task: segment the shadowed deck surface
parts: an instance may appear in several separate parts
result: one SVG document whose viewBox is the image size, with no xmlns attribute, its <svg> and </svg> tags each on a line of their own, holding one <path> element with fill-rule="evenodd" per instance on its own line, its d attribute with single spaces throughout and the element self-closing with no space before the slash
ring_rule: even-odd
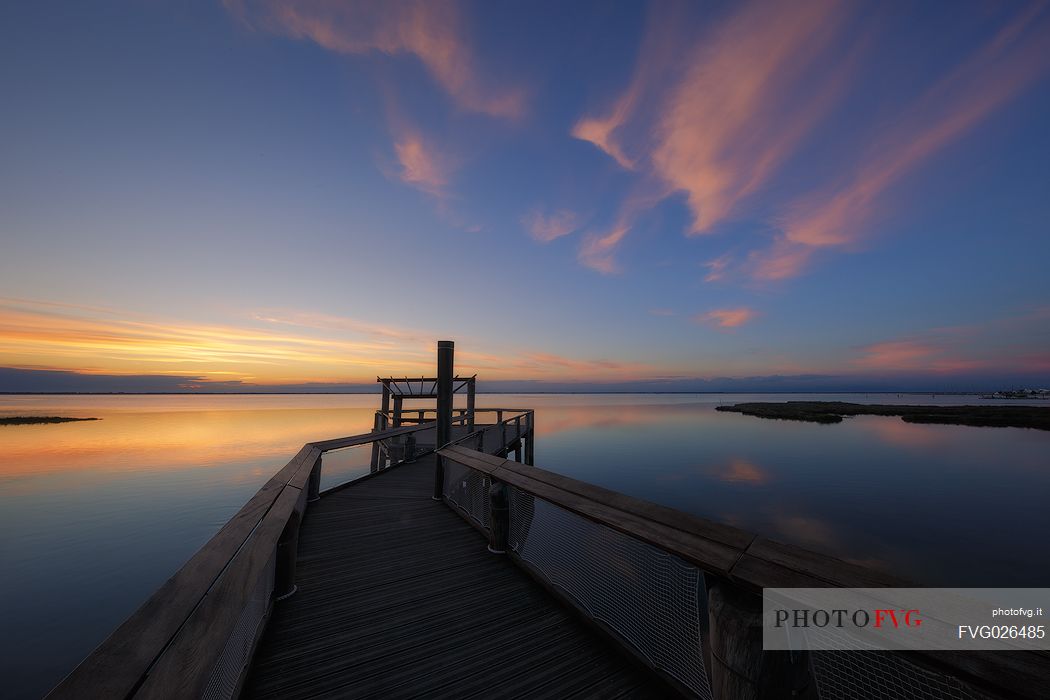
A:
<svg viewBox="0 0 1050 700">
<path fill-rule="evenodd" d="M 430 455 L 413 464 L 401 466 L 322 498 L 307 511 L 301 531 L 297 575 L 298 593 L 275 606 L 246 681 L 243 697 L 301 698 L 310 697 L 575 697 L 665 697 L 666 687 L 578 621 L 507 558 L 487 553 L 485 538 L 442 503 L 432 500 L 434 456 Z"/>
</svg>

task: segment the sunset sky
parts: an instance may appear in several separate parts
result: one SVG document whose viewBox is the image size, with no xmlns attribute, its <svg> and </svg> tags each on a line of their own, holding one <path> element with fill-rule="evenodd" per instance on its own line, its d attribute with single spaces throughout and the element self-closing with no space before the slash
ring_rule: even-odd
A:
<svg viewBox="0 0 1050 700">
<path fill-rule="evenodd" d="M 490 388 L 733 389 L 979 389 L 1050 385 L 1050 2 L 881 3 L 877 2 L 342 2 L 335 0 L 39 2 L 0 6 L 0 391 L 347 388 L 386 374 L 431 374 L 437 339 L 455 339 L 459 372 L 476 373 Z"/>
</svg>

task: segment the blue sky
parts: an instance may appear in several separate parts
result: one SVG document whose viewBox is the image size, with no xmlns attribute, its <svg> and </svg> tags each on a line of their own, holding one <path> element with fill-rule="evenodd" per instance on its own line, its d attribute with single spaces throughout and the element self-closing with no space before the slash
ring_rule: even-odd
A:
<svg viewBox="0 0 1050 700">
<path fill-rule="evenodd" d="M 0 235 L 0 362 L 9 391 L 49 385 L 42 371 L 73 372 L 126 388 L 145 375 L 182 387 L 364 383 L 377 374 L 430 372 L 437 338 L 456 339 L 459 367 L 495 381 L 525 380 L 553 388 L 579 385 L 694 387 L 719 378 L 835 376 L 836 386 L 981 388 L 1050 382 L 1050 196 L 1050 52 L 1050 7 L 1045 3 L 931 3 L 909 6 L 817 0 L 797 3 L 481 3 L 230 0 L 223 2 L 19 3 L 0 8 Z"/>
</svg>

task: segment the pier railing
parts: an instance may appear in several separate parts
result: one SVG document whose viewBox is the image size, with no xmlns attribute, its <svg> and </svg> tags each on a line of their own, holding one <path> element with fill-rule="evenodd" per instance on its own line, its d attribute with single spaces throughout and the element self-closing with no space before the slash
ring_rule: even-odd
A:
<svg viewBox="0 0 1050 700">
<path fill-rule="evenodd" d="M 900 652 L 868 651 L 792 653 L 762 651 L 761 594 L 764 587 L 874 587 L 910 585 L 883 573 L 566 477 L 519 461 L 484 454 L 463 444 L 438 450 L 445 464 L 445 499 L 471 523 L 488 534 L 492 551 L 505 551 L 534 578 L 687 696 L 706 698 L 792 697 L 981 698 L 1041 697 L 1050 682 L 1050 654 L 1043 652 Z"/>
<path fill-rule="evenodd" d="M 437 447 L 425 437 L 436 433 L 433 421 L 305 444 L 212 538 L 47 696 L 51 698 L 236 698 L 274 602 L 295 592 L 295 568 L 300 522 L 310 503 L 319 498 L 323 455 L 330 451 L 364 445 L 387 445 L 380 453 L 398 456 L 373 465 L 370 472 L 354 480 L 364 479 L 432 451 Z M 519 451 L 524 437 L 520 427 L 527 426 L 531 445 L 532 412 L 507 409 L 478 409 L 474 414 L 459 414 L 452 422 L 460 427 L 456 438 L 473 444 L 486 443 L 503 455 L 511 444 L 496 444 L 497 438 L 517 439 Z M 393 444 L 407 445 L 411 438 L 419 438 L 413 451 L 390 449 Z M 491 425 L 480 422 L 487 414 L 498 420 Z"/>
</svg>

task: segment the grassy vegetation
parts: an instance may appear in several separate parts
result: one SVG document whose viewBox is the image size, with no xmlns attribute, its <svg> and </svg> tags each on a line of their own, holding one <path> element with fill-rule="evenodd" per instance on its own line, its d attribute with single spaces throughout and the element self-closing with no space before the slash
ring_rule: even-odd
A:
<svg viewBox="0 0 1050 700">
<path fill-rule="evenodd" d="M 5 417 L 0 417 L 0 425 L 17 425 L 40 424 L 60 423 L 71 422 L 100 420 L 92 417 L 85 418 L 50 416 L 7 416 Z"/>
<path fill-rule="evenodd" d="M 899 416 L 906 422 L 992 427 L 1020 427 L 1050 430 L 1050 407 L 1014 406 L 933 406 L 911 405 L 871 405 L 840 402 L 819 402 L 789 401 L 781 403 L 743 403 L 730 406 L 719 406 L 716 410 L 735 412 L 764 418 L 824 423 L 839 423 L 845 417 L 861 415 Z"/>
</svg>

